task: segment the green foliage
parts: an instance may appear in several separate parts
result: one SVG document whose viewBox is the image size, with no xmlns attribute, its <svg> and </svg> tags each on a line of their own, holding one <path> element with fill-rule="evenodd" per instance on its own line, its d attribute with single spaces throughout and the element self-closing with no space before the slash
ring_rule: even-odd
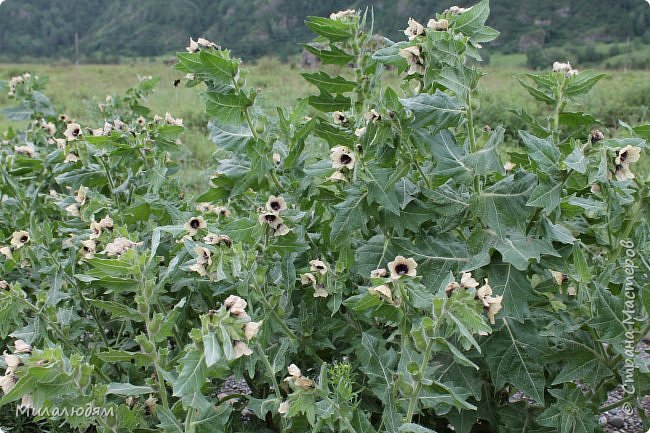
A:
<svg viewBox="0 0 650 433">
<path fill-rule="evenodd" d="M 505 167 L 499 153 L 506 131 L 500 126 L 480 132 L 474 123 L 481 76 L 479 48 L 499 34 L 485 25 L 490 8 L 485 0 L 466 10 L 447 10 L 428 28 L 411 23 L 409 39 L 379 47 L 369 31 L 370 15 L 347 11 L 329 18 L 310 17 L 307 26 L 317 34 L 315 54 L 335 63 L 348 56 L 356 60 L 353 78 L 320 71 L 303 77 L 319 92 L 269 116 L 260 107 L 239 60 L 205 40 L 178 56 L 177 70 L 189 75 L 186 86 L 201 86 L 217 152 L 216 165 L 197 202 L 184 198 L 174 177 L 182 120 L 152 115 L 142 101 L 157 81 L 146 77 L 123 97 L 111 97 L 103 107 L 106 123 L 95 129 L 61 119 L 42 92 L 45 80 L 27 74 L 3 84 L 15 106 L 5 113 L 31 119 L 24 129 L 6 131 L 0 154 L 0 268 L 0 336 L 5 344 L 2 406 L 110 408 L 108 417 L 94 412 L 47 418 L 48 427 L 94 428 L 101 432 L 136 431 L 432 432 L 450 423 L 457 431 L 470 432 L 476 422 L 493 431 L 594 432 L 611 387 L 630 379 L 636 390 L 626 399 L 636 407 L 648 392 L 648 370 L 626 373 L 630 350 L 648 331 L 648 323 L 627 319 L 647 314 L 647 289 L 640 270 L 647 271 L 647 181 L 634 172 L 646 148 L 648 125 L 625 126 L 628 135 L 612 139 L 590 129 L 595 119 L 587 113 L 566 110 L 567 104 L 590 91 L 603 76 L 564 69 L 519 77 L 526 90 L 552 112 L 545 122 L 537 122 L 522 109 L 521 149 Z M 400 77 L 397 90 L 383 82 L 384 65 L 395 65 Z M 226 384 L 233 378 L 246 381 L 251 393 L 243 396 Z M 630 270 L 639 269 L 638 279 L 630 279 Z"/>
</svg>

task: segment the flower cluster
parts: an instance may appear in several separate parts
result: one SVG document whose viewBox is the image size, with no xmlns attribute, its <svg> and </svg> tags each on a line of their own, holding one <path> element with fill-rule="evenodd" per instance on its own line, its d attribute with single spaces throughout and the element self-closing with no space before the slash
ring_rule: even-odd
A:
<svg viewBox="0 0 650 433">
<path fill-rule="evenodd" d="M 239 296 L 231 295 L 224 301 L 224 306 L 228 311 L 230 316 L 244 321 L 242 328 L 246 341 L 250 341 L 252 338 L 256 337 L 263 322 L 253 322 L 246 312 L 247 302 Z M 234 358 L 236 359 L 244 356 L 248 356 L 252 354 L 252 350 L 248 346 L 246 342 L 239 340 L 235 340 L 233 345 L 234 351 Z"/>
<path fill-rule="evenodd" d="M 283 197 L 271 195 L 266 202 L 265 209 L 262 209 L 258 218 L 260 224 L 269 226 L 274 236 L 283 236 L 289 233 L 290 229 L 286 225 L 283 219 L 280 215 L 280 213 L 288 209 L 286 202 Z"/>
<path fill-rule="evenodd" d="M 10 79 L 8 84 L 9 90 L 8 95 L 10 96 L 14 96 L 16 95 L 16 91 L 19 85 L 23 84 L 32 78 L 30 73 L 24 73 L 23 75 L 15 76 Z M 39 77 L 34 77 L 37 78 Z"/>
<path fill-rule="evenodd" d="M 488 282 L 488 278 L 484 278 L 485 284 L 476 290 L 480 283 L 474 279 L 470 273 L 462 273 L 460 283 L 453 281 L 449 283 L 445 289 L 446 296 L 452 296 L 453 292 L 458 289 L 476 289 L 475 298 L 481 302 L 486 312 L 491 324 L 495 324 L 495 316 L 502 308 L 503 295 L 493 297 L 492 289 Z"/>
<path fill-rule="evenodd" d="M 355 10 L 351 9 L 346 9 L 348 10 L 343 10 L 335 13 L 331 13 L 330 15 L 330 19 L 335 20 L 340 20 L 340 21 L 355 17 L 357 16 L 357 12 Z"/>
<path fill-rule="evenodd" d="M 191 53 L 196 53 L 203 49 L 209 48 L 219 50 L 222 48 L 218 45 L 208 40 L 203 38 L 199 38 L 195 42 L 190 36 L 190 42 L 188 47 L 186 47 L 186 50 Z"/>
<path fill-rule="evenodd" d="M 400 301 L 393 298 L 393 293 L 391 287 L 391 282 L 398 280 L 403 276 L 416 277 L 417 275 L 417 262 L 412 258 L 406 258 L 402 256 L 397 256 L 394 260 L 388 263 L 388 271 L 384 268 L 379 268 L 371 271 L 371 278 L 376 279 L 390 277 L 389 279 L 379 286 L 367 288 L 369 293 L 380 296 L 385 301 L 391 304 L 398 306 L 400 305 Z"/>
<path fill-rule="evenodd" d="M 121 255 L 130 249 L 137 246 L 142 246 L 144 242 L 134 242 L 124 237 L 119 237 L 115 239 L 111 243 L 107 244 L 104 250 L 104 253 L 109 256 L 117 256 Z"/>
<path fill-rule="evenodd" d="M 18 368 L 25 364 L 23 362 L 23 357 L 32 353 L 34 347 L 22 340 L 19 339 L 14 341 L 14 350 L 12 354 L 8 354 L 5 350 L 3 354 L 4 361 L 7 366 L 4 376 L 0 376 L 0 387 L 5 395 L 9 393 L 15 386 L 18 381 L 18 377 L 16 374 Z M 32 403 L 32 394 L 26 394 L 22 396 L 21 407 L 31 407 Z"/>
<path fill-rule="evenodd" d="M 569 62 L 563 63 L 557 61 L 553 63 L 553 72 L 561 73 L 565 73 L 567 77 L 573 76 L 578 74 L 580 72 L 576 69 L 573 69 L 570 64 Z"/>
<path fill-rule="evenodd" d="M 308 390 L 313 389 L 315 385 L 314 381 L 302 375 L 301 370 L 294 364 L 288 365 L 288 376 L 284 380 L 285 383 L 289 385 L 292 389 L 297 390 Z M 290 401 L 286 400 L 280 404 L 278 409 L 278 413 L 284 415 L 288 413 L 290 408 Z"/>
<path fill-rule="evenodd" d="M 310 266 L 310 271 L 301 275 L 300 280 L 303 285 L 311 285 L 314 289 L 313 297 L 321 297 L 326 298 L 329 294 L 326 288 L 325 281 L 328 270 L 328 266 L 326 262 L 318 259 L 314 259 L 309 262 Z"/>
</svg>

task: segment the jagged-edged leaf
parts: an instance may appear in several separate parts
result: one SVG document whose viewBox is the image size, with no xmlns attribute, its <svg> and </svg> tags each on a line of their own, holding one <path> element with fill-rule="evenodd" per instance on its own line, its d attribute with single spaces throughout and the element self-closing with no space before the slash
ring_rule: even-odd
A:
<svg viewBox="0 0 650 433">
<path fill-rule="evenodd" d="M 349 54 L 333 45 L 329 47 L 331 49 L 320 49 L 316 47 L 306 44 L 302 46 L 309 52 L 319 58 L 324 65 L 329 64 L 342 65 L 346 65 L 350 63 L 354 60 L 354 56 Z"/>
<path fill-rule="evenodd" d="M 563 183 L 555 179 L 552 178 L 548 181 L 541 181 L 532 192 L 526 204 L 528 206 L 543 208 L 547 215 L 560 205 Z"/>
<path fill-rule="evenodd" d="M 348 110 L 351 104 L 351 100 L 348 96 L 338 95 L 334 96 L 328 92 L 321 89 L 320 94 L 318 95 L 313 95 L 308 97 L 309 105 L 310 105 L 318 110 L 323 112 L 344 111 Z"/>
<path fill-rule="evenodd" d="M 368 183 L 368 198 L 369 204 L 375 203 L 383 207 L 388 211 L 398 215 L 400 214 L 400 205 L 398 201 L 398 197 L 393 184 L 389 181 L 394 170 L 389 168 L 382 168 L 375 166 L 369 166 L 363 171 L 362 175 Z"/>
<path fill-rule="evenodd" d="M 537 417 L 536 421 L 541 425 L 555 428 L 559 432 L 584 433 L 593 433 L 597 426 L 596 415 L 590 408 L 591 406 L 581 390 L 573 385 L 566 385 L 561 389 L 549 389 L 549 393 L 557 400 L 548 408 Z"/>
<path fill-rule="evenodd" d="M 238 150 L 243 149 L 252 137 L 253 137 L 249 127 L 245 125 L 236 126 L 232 125 L 222 124 L 218 122 L 212 121 L 208 123 L 209 139 L 218 146 L 228 150 Z"/>
<path fill-rule="evenodd" d="M 493 185 L 483 190 L 472 206 L 472 210 L 481 220 L 502 239 L 510 231 L 524 231 L 528 217 L 533 210 L 525 205 L 537 183 L 536 176 L 529 174 L 516 174 L 502 179 Z"/>
<path fill-rule="evenodd" d="M 107 389 L 106 394 L 115 394 L 125 396 L 130 396 L 148 394 L 155 393 L 154 389 L 149 386 L 139 386 L 133 385 L 129 383 L 109 383 Z"/>
<path fill-rule="evenodd" d="M 503 317 L 499 320 L 504 324 L 499 330 L 491 335 L 482 347 L 490 356 L 486 358 L 495 386 L 500 389 L 507 383 L 513 384 L 531 398 L 544 405 L 544 397 L 545 379 L 542 359 L 549 349 L 545 338 L 539 335 L 533 323 L 520 324 L 509 318 Z"/>
<path fill-rule="evenodd" d="M 496 148 L 503 143 L 505 129 L 499 125 L 496 129 L 491 132 L 488 140 L 485 144 L 482 149 L 476 152 L 468 154 L 463 161 L 465 165 L 472 168 L 475 174 L 480 175 L 486 175 L 496 173 L 504 174 L 505 172 L 502 161 Z"/>
<path fill-rule="evenodd" d="M 334 219 L 332 223 L 330 236 L 331 240 L 334 244 L 339 246 L 349 242 L 349 233 L 354 230 L 365 228 L 365 214 L 363 206 L 363 202 L 368 194 L 357 188 L 352 187 L 345 190 L 346 198 L 343 202 L 335 206 L 335 212 Z"/>
<path fill-rule="evenodd" d="M 454 17 L 453 21 L 455 30 L 467 35 L 471 36 L 483 28 L 490 12 L 489 4 L 489 0 L 482 0 L 463 13 Z"/>
<path fill-rule="evenodd" d="M 308 16 L 305 22 L 306 26 L 314 32 L 328 39 L 332 42 L 339 42 L 344 41 L 352 37 L 352 27 L 351 23 L 333 19 L 315 16 Z"/>
<path fill-rule="evenodd" d="M 208 369 L 205 362 L 205 358 L 203 353 L 197 350 L 190 350 L 179 362 L 180 372 L 173 384 L 173 396 L 180 397 L 200 391 L 206 380 Z"/>
<path fill-rule="evenodd" d="M 571 153 L 564 159 L 564 163 L 570 168 L 582 174 L 586 173 L 589 161 L 585 156 L 583 151 L 580 146 L 576 146 Z"/>
<path fill-rule="evenodd" d="M 503 295 L 502 310 L 499 314 L 505 317 L 511 317 L 520 321 L 526 317 L 529 311 L 529 303 L 539 298 L 533 292 L 532 286 L 525 273 L 515 268 L 512 264 L 506 263 L 494 263 L 485 269 L 489 277 L 489 283 L 492 288 L 495 295 Z"/>
<path fill-rule="evenodd" d="M 434 157 L 436 162 L 436 166 L 433 172 L 434 182 L 435 185 L 441 185 L 447 182 L 452 177 L 456 183 L 470 182 L 473 168 L 464 161 L 467 155 L 464 149 L 458 146 L 453 135 L 448 131 L 441 131 L 432 136 L 426 129 L 416 129 L 412 136 L 420 148 L 428 150 Z"/>
<path fill-rule="evenodd" d="M 596 83 L 601 79 L 605 77 L 605 74 L 600 73 L 596 73 L 592 71 L 584 71 L 571 77 L 567 86 L 566 87 L 566 95 L 572 97 L 583 95 L 589 92 Z"/>
<path fill-rule="evenodd" d="M 555 250 L 550 242 L 544 239 L 538 239 L 526 236 L 518 232 L 512 232 L 505 237 L 499 239 L 495 246 L 497 250 L 501 253 L 504 262 L 512 264 L 515 268 L 523 271 L 527 269 L 529 260 L 533 259 L 539 262 L 541 255 L 550 255 L 558 257 L 561 255 Z"/>
<path fill-rule="evenodd" d="M 520 130 L 519 134 L 525 147 L 528 151 L 529 157 L 537 163 L 541 170 L 548 174 L 552 174 L 558 170 L 558 165 L 561 154 L 558 148 L 553 141 L 552 136 L 544 139 L 534 136 L 525 131 Z"/>
<path fill-rule="evenodd" d="M 414 117 L 412 127 L 417 128 L 431 126 L 434 128 L 434 133 L 443 129 L 457 125 L 459 120 L 464 111 L 463 107 L 456 97 L 451 96 L 437 89 L 433 95 L 425 93 L 420 94 L 410 98 L 400 99 L 401 104 L 413 113 Z"/>
<path fill-rule="evenodd" d="M 204 94 L 206 101 L 206 112 L 225 123 L 240 124 L 243 120 L 243 114 L 247 107 L 252 106 L 252 101 L 243 93 L 222 93 L 214 91 L 209 91 Z"/>
<path fill-rule="evenodd" d="M 324 72 L 320 71 L 316 73 L 303 73 L 301 74 L 305 80 L 314 85 L 319 89 L 334 94 L 339 94 L 349 92 L 355 89 L 356 83 L 352 81 L 349 81 L 340 76 L 332 77 Z"/>
<path fill-rule="evenodd" d="M 361 342 L 362 348 L 359 349 L 359 357 L 362 362 L 361 370 L 365 373 L 368 379 L 368 384 L 375 394 L 383 402 L 383 414 L 382 421 L 387 432 L 397 432 L 402 423 L 402 418 L 398 411 L 395 399 L 392 392 L 393 373 L 397 363 L 398 354 L 392 349 L 387 350 L 384 346 L 383 339 L 379 339 L 369 333 L 363 332 Z"/>
</svg>

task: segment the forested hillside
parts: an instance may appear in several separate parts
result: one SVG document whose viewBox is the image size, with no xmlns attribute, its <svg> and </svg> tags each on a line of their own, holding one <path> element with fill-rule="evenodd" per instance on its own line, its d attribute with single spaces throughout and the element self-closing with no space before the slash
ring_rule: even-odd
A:
<svg viewBox="0 0 650 433">
<path fill-rule="evenodd" d="M 373 7 L 376 30 L 390 38 L 400 37 L 394 29 L 405 28 L 407 19 L 411 16 L 425 23 L 432 14 L 458 2 L 454 0 L 331 0 L 323 1 L 301 0 L 113 0 L 109 2 L 102 0 L 7 0 L 0 7 L 0 60 L 13 61 L 47 57 L 74 59 L 74 34 L 78 33 L 81 60 L 105 58 L 109 56 L 154 56 L 169 53 L 184 47 L 189 35 L 206 37 L 232 49 L 237 55 L 248 59 L 267 54 L 283 56 L 300 51 L 299 43 L 312 38 L 302 23 L 307 15 L 326 15 L 339 9 Z M 488 24 L 501 31 L 502 36 L 492 45 L 503 52 L 524 51 L 531 45 L 556 46 L 589 41 L 624 41 L 631 38 L 650 43 L 650 7 L 645 0 L 491 0 L 492 11 Z M 458 0 L 462 7 L 468 1 Z"/>
</svg>

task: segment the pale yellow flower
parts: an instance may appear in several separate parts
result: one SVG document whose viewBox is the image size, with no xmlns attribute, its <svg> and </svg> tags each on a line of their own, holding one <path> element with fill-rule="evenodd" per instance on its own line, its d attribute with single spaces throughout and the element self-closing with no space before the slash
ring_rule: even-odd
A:
<svg viewBox="0 0 650 433">
<path fill-rule="evenodd" d="M 355 155 L 347 147 L 343 146 L 337 146 L 332 148 L 330 157 L 332 161 L 332 167 L 336 169 L 346 168 L 353 169 L 355 164 Z"/>
<path fill-rule="evenodd" d="M 381 278 L 386 276 L 388 274 L 387 273 L 386 269 L 382 268 L 377 268 L 379 269 L 372 270 L 371 273 L 371 278 Z"/>
<path fill-rule="evenodd" d="M 331 176 L 330 175 L 328 179 L 334 181 L 347 181 L 347 176 L 346 178 L 345 174 L 340 171 L 336 170 Z"/>
<path fill-rule="evenodd" d="M 369 287 L 368 290 L 369 293 L 378 295 L 383 299 L 384 299 L 391 304 L 395 303 L 394 302 L 392 296 L 392 292 L 388 285 L 379 285 L 381 286 L 373 287 Z"/>
<path fill-rule="evenodd" d="M 430 19 L 428 22 L 427 27 L 432 30 L 437 31 L 443 31 L 447 30 L 449 26 L 449 22 L 445 19 L 439 19 L 441 20 L 437 21 L 434 19 Z"/>
<path fill-rule="evenodd" d="M 244 324 L 243 328 L 246 340 L 248 341 L 257 336 L 258 332 L 263 323 L 263 321 L 259 321 L 261 322 L 248 322 Z"/>
<path fill-rule="evenodd" d="M 315 259 L 309 262 L 310 266 L 310 270 L 313 272 L 318 272 L 322 275 L 323 275 L 327 274 L 328 268 L 327 264 L 324 261 Z"/>
<path fill-rule="evenodd" d="M 222 243 L 229 247 L 232 245 L 232 241 L 229 236 L 220 234 L 219 235 L 211 233 L 208 233 L 203 239 L 203 240 L 206 244 L 213 245 L 219 245 Z"/>
<path fill-rule="evenodd" d="M 85 204 L 87 197 L 88 188 L 81 185 L 76 194 L 75 201 L 81 205 Z"/>
<path fill-rule="evenodd" d="M 64 162 L 67 163 L 71 162 L 73 163 L 78 161 L 79 160 L 78 156 L 74 153 L 73 152 L 69 152 L 66 156 Z"/>
<path fill-rule="evenodd" d="M 90 240 L 85 240 L 81 242 L 82 246 L 82 253 L 84 258 L 87 259 L 93 258 L 96 252 L 96 247 L 97 245 L 95 240 L 89 239 Z"/>
<path fill-rule="evenodd" d="M 25 244 L 29 242 L 30 238 L 29 232 L 22 230 L 21 231 L 17 231 L 12 234 L 12 238 L 10 242 L 11 245 L 16 249 L 18 249 L 25 245 Z"/>
<path fill-rule="evenodd" d="M 237 359 L 243 356 L 248 356 L 252 354 L 253 353 L 251 349 L 249 348 L 247 344 L 241 341 L 235 341 L 234 346 L 234 358 Z"/>
<path fill-rule="evenodd" d="M 17 368 L 23 365 L 23 363 L 20 357 L 14 354 L 9 354 L 5 351 L 3 355 L 4 360 L 7 365 L 8 368 L 12 369 L 13 372 Z"/>
<path fill-rule="evenodd" d="M 474 288 L 478 286 L 480 284 L 472 277 L 471 273 L 463 273 L 461 277 L 461 279 L 460 286 L 467 289 L 468 288 Z"/>
<path fill-rule="evenodd" d="M 76 217 L 80 217 L 80 209 L 79 204 L 75 203 L 68 205 L 65 209 L 70 216 Z"/>
<path fill-rule="evenodd" d="M 388 268 L 390 272 L 392 279 L 399 279 L 401 276 L 406 275 L 414 278 L 417 274 L 416 270 L 417 266 L 416 261 L 412 258 L 406 258 L 402 256 L 397 256 L 393 261 L 388 263 Z"/>
<path fill-rule="evenodd" d="M 415 39 L 416 37 L 424 34 L 424 27 L 418 22 L 412 18 L 409 18 L 408 23 L 408 27 L 404 30 L 404 34 L 411 40 Z"/>
<path fill-rule="evenodd" d="M 600 130 L 596 129 L 592 129 L 590 135 L 590 141 L 592 144 L 602 140 L 604 139 L 604 135 Z"/>
<path fill-rule="evenodd" d="M 347 9 L 349 10 L 344 10 L 334 13 L 330 14 L 330 19 L 337 20 L 344 20 L 349 18 L 356 17 L 357 14 L 355 10 L 351 9 Z"/>
<path fill-rule="evenodd" d="M 15 153 L 25 155 L 33 159 L 35 155 L 35 151 L 33 147 L 25 145 L 21 146 L 15 146 L 14 149 Z"/>
<path fill-rule="evenodd" d="M 186 47 L 186 51 L 190 52 L 191 53 L 195 53 L 199 51 L 200 49 L 198 42 L 194 41 L 190 36 L 190 40 L 189 45 L 190 46 Z"/>
<path fill-rule="evenodd" d="M 288 371 L 289 375 L 295 378 L 301 377 L 302 375 L 301 370 L 294 364 L 290 364 L 289 368 L 288 366 Z"/>
<path fill-rule="evenodd" d="M 279 165 L 281 162 L 281 156 L 280 154 L 276 152 L 277 153 L 273 153 L 272 157 L 273 161 L 276 165 Z"/>
<path fill-rule="evenodd" d="M 118 256 L 122 254 L 132 248 L 144 244 L 141 242 L 133 242 L 126 238 L 122 237 L 118 237 L 112 242 L 106 245 L 104 252 L 109 256 Z"/>
<path fill-rule="evenodd" d="M 54 135 L 56 132 L 56 127 L 53 123 L 49 122 L 43 122 L 41 125 L 42 128 L 50 135 Z"/>
<path fill-rule="evenodd" d="M 455 290 L 461 287 L 456 281 L 451 281 L 445 288 L 445 292 L 447 296 L 451 296 L 451 293 Z"/>
<path fill-rule="evenodd" d="M 202 265 L 206 265 L 208 266 L 212 264 L 211 254 L 210 250 L 199 245 L 196 245 L 194 249 L 196 256 L 196 262 Z"/>
<path fill-rule="evenodd" d="M 332 114 L 333 120 L 335 124 L 343 124 L 347 122 L 348 121 L 346 116 L 343 112 L 339 111 L 333 111 Z"/>
<path fill-rule="evenodd" d="M 303 285 L 307 285 L 310 284 L 314 285 L 316 284 L 316 280 L 315 276 L 311 273 L 306 273 L 301 275 L 300 280 Z"/>
<path fill-rule="evenodd" d="M 424 61 L 421 56 L 421 52 L 419 46 L 411 46 L 399 50 L 399 55 L 404 58 L 405 58 L 409 66 L 408 75 L 411 75 L 416 73 L 420 74 L 424 74 L 425 69 L 424 66 Z"/>
<path fill-rule="evenodd" d="M 205 266 L 205 264 L 202 264 L 197 262 L 189 267 L 189 270 L 197 273 L 201 276 L 207 276 L 207 270 Z"/>
<path fill-rule="evenodd" d="M 32 346 L 21 339 L 17 339 L 14 343 L 14 347 L 15 347 L 14 353 L 32 353 L 33 349 L 33 347 Z"/>
<path fill-rule="evenodd" d="M 0 247 L 0 254 L 4 255 L 7 259 L 13 259 L 13 256 L 11 248 L 8 246 L 2 246 L 4 247 Z"/>
<path fill-rule="evenodd" d="M 488 303 L 487 299 L 491 294 L 492 296 L 492 289 L 488 282 L 488 278 L 484 278 L 485 284 L 477 290 L 476 296 L 483 304 L 485 308 L 489 307 L 489 303 Z"/>
<path fill-rule="evenodd" d="M 67 139 L 59 138 L 55 138 L 54 140 L 57 146 L 60 150 L 65 150 L 67 141 L 65 140 Z"/>
<path fill-rule="evenodd" d="M 634 173 L 631 171 L 628 164 L 617 165 L 616 168 L 615 175 L 617 180 L 620 181 L 624 181 L 634 179 L 635 177 Z"/>
<path fill-rule="evenodd" d="M 507 172 L 511 171 L 515 168 L 517 164 L 514 163 L 510 161 L 507 161 L 504 165 L 504 170 Z"/>
<path fill-rule="evenodd" d="M 286 202 L 283 197 L 271 195 L 268 199 L 266 203 L 266 209 L 270 212 L 281 212 L 287 210 L 287 206 Z"/>
<path fill-rule="evenodd" d="M 196 210 L 200 212 L 205 213 L 214 212 L 215 210 L 215 206 L 208 202 L 201 202 L 196 204 Z"/>
<path fill-rule="evenodd" d="M 641 148 L 634 146 L 628 145 L 624 147 L 615 151 L 616 155 L 615 162 L 616 165 L 624 165 L 637 162 L 640 158 Z"/>
<path fill-rule="evenodd" d="M 224 302 L 224 306 L 228 309 L 231 314 L 237 316 L 244 314 L 247 306 L 247 302 L 242 298 L 238 296 L 234 295 L 230 295 Z"/>
<path fill-rule="evenodd" d="M 377 121 L 381 119 L 381 115 L 374 109 L 371 109 L 371 110 L 367 112 L 364 114 L 364 118 L 369 122 L 373 122 Z"/>
<path fill-rule="evenodd" d="M 283 219 L 274 212 L 265 212 L 260 215 L 258 219 L 261 224 L 268 224 L 271 228 L 276 229 L 283 223 Z"/>
<path fill-rule="evenodd" d="M 503 296 L 501 295 L 496 297 L 486 296 L 487 308 L 487 314 L 491 324 L 495 324 L 495 316 L 502 308 L 502 302 Z"/>
<path fill-rule="evenodd" d="M 284 415 L 288 413 L 290 408 L 290 403 L 289 401 L 285 401 L 280 404 L 278 409 L 278 413 Z"/>
<path fill-rule="evenodd" d="M 0 376 L 0 387 L 2 390 L 4 394 L 6 394 L 10 392 L 15 386 L 18 380 L 18 379 L 12 371 L 10 374 L 7 374 L 3 376 Z"/>
<path fill-rule="evenodd" d="M 72 122 L 67 125 L 64 135 L 66 137 L 67 141 L 73 141 L 77 139 L 82 133 L 80 125 Z"/>
<path fill-rule="evenodd" d="M 550 270 L 553 279 L 557 285 L 561 286 L 568 279 L 567 275 L 561 272 Z"/>
<path fill-rule="evenodd" d="M 136 119 L 136 123 L 141 127 L 146 125 L 146 119 L 142 116 L 140 116 Z"/>
<path fill-rule="evenodd" d="M 321 284 L 314 286 L 314 292 L 313 297 L 315 298 L 320 297 L 324 298 L 328 297 L 329 294 L 326 288 Z"/>
<path fill-rule="evenodd" d="M 193 217 L 184 224 L 184 228 L 188 231 L 189 235 L 192 236 L 196 235 L 199 230 L 207 227 L 207 224 L 201 215 L 197 217 Z"/>
</svg>

